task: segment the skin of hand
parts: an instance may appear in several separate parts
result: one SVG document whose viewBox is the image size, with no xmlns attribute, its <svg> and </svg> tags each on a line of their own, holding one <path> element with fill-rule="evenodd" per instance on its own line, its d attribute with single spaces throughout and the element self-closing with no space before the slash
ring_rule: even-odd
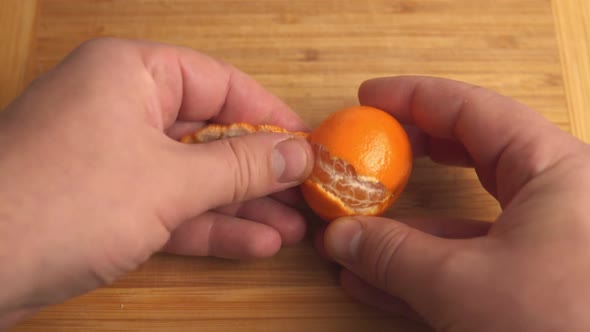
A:
<svg viewBox="0 0 590 332">
<path fill-rule="evenodd" d="M 85 42 L 52 70 L 37 80 L 0 115 L 0 284 L 4 285 L 0 295 L 0 327 L 10 326 L 26 314 L 109 283 L 133 269 L 160 250 L 178 254 L 242 259 L 268 257 L 276 253 L 282 245 L 298 242 L 305 234 L 305 220 L 292 206 L 299 197 L 294 189 L 311 171 L 313 156 L 307 141 L 282 134 L 258 134 L 198 145 L 181 144 L 177 139 L 210 121 L 220 123 L 246 122 L 275 124 L 294 131 L 307 130 L 302 120 L 283 103 L 243 73 L 224 63 L 189 49 L 147 42 L 106 38 Z"/>
<path fill-rule="evenodd" d="M 386 310 L 420 320 L 440 331 L 590 331 L 590 221 L 588 206 L 590 199 L 590 147 L 563 131 L 526 106 L 485 89 L 449 80 L 419 77 L 396 77 L 370 80 L 360 85 L 359 98 L 361 103 L 386 110 L 411 128 L 414 149 L 417 155 L 425 155 L 442 164 L 474 167 L 483 187 L 498 200 L 503 210 L 493 223 L 461 219 L 427 218 L 397 221 L 374 217 L 359 217 L 335 220 L 318 237 L 319 250 L 342 266 L 341 283 L 352 297 Z"/>
</svg>

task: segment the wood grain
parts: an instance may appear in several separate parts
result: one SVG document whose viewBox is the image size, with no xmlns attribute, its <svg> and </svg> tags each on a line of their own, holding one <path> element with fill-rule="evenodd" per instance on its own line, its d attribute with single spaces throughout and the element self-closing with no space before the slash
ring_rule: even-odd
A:
<svg viewBox="0 0 590 332">
<path fill-rule="evenodd" d="M 34 28 L 37 5 L 37 1 L 33 0 L 24 0 L 20 1 L 0 1 L 0 63 L 2 63 L 2 70 L 0 70 L 0 111 L 22 91 L 25 83 L 26 71 L 29 60 L 29 55 L 34 37 Z"/>
<path fill-rule="evenodd" d="M 355 103 L 358 84 L 371 77 L 411 74 L 440 76 L 467 81 L 493 89 L 527 103 L 567 132 L 573 129 L 567 107 L 551 3 L 538 0 L 366 0 L 293 1 L 283 0 L 241 1 L 174 0 L 40 0 L 34 40 L 28 59 L 29 80 L 49 69 L 82 41 L 99 36 L 112 36 L 147 39 L 188 46 L 227 61 L 251 75 L 284 100 L 313 127 L 331 112 Z M 173 330 L 238 331 L 423 331 L 423 327 L 354 302 L 338 287 L 338 268 L 318 258 L 308 237 L 303 243 L 283 250 L 275 258 L 253 262 L 235 262 L 209 258 L 192 258 L 157 255 L 140 268 L 112 285 L 45 310 L 16 327 L 16 331 L 50 331 L 73 330 L 106 331 L 118 330 L 167 331 Z M 453 216 L 493 220 L 500 210 L 495 201 L 481 188 L 473 171 L 436 165 L 426 160 L 418 160 L 410 183 L 401 200 L 387 215 L 399 218 L 418 215 Z M 317 225 L 317 220 L 310 218 L 311 226 Z"/>
<path fill-rule="evenodd" d="M 590 88 L 590 25 L 590 2 L 585 0 L 565 0 L 561 1 L 553 1 L 554 14 L 557 34 L 560 45 L 561 57 L 567 97 L 569 114 L 570 114 L 573 134 L 589 143 L 590 143 L 590 100 L 588 92 Z"/>
</svg>

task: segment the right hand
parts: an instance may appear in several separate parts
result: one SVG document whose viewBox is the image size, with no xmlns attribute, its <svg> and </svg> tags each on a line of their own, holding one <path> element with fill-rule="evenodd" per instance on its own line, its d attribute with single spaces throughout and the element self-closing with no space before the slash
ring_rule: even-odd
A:
<svg viewBox="0 0 590 332">
<path fill-rule="evenodd" d="M 422 133 L 413 148 L 440 163 L 474 167 L 484 188 L 497 199 L 503 210 L 493 224 L 463 219 L 450 220 L 433 217 L 428 219 L 395 221 L 377 217 L 359 217 L 336 220 L 325 231 L 323 250 L 344 267 L 341 278 L 344 288 L 355 298 L 387 310 L 424 320 L 435 329 L 442 331 L 590 331 L 590 209 L 590 147 L 559 129 L 530 108 L 488 90 L 449 80 L 418 77 L 398 77 L 369 80 L 360 87 L 359 97 L 362 104 L 384 109 L 404 123 L 418 128 Z"/>
</svg>

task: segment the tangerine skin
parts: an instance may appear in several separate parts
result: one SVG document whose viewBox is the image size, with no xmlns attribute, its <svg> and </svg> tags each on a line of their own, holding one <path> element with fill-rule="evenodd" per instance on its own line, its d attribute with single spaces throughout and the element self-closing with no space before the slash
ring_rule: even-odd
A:
<svg viewBox="0 0 590 332">
<path fill-rule="evenodd" d="M 354 215 L 341 204 L 337 201 L 326 198 L 326 193 L 317 183 L 310 181 L 306 181 L 301 184 L 301 191 L 308 206 L 323 220 L 327 222 L 330 222 L 341 217 Z"/>
<path fill-rule="evenodd" d="M 387 190 L 389 197 L 374 211 L 362 215 L 379 215 L 386 211 L 399 197 L 401 193 L 405 188 L 411 173 L 413 156 L 409 139 L 401 124 L 389 114 L 376 108 L 365 106 L 353 106 L 333 113 L 311 132 L 308 138 L 311 144 L 318 144 L 327 149 L 330 155 L 344 160 L 354 167 L 358 175 L 370 178 L 381 183 Z M 313 176 L 304 181 L 301 187 L 305 200 L 315 213 L 328 222 L 343 216 L 359 215 L 359 213 L 350 209 L 332 195 L 324 190 L 320 184 L 312 180 Z"/>
</svg>

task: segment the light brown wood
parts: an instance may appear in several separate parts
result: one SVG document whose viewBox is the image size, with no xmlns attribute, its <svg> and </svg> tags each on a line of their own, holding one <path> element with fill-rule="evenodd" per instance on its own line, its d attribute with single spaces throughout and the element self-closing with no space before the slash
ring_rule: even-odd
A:
<svg viewBox="0 0 590 332">
<path fill-rule="evenodd" d="M 567 132 L 575 128 L 568 113 L 551 2 L 535 0 L 369 0 L 313 1 L 267 0 L 254 1 L 162 0 L 97 1 L 87 0 L 40 0 L 34 39 L 26 67 L 30 69 L 26 81 L 52 67 L 80 42 L 98 35 L 148 39 L 189 46 L 229 62 L 253 76 L 290 105 L 313 127 L 334 110 L 356 103 L 357 86 L 364 80 L 373 77 L 406 74 L 434 75 L 467 81 L 493 89 L 527 103 Z M 60 331 L 65 329 L 99 331 L 125 330 L 166 331 L 176 330 L 227 331 L 423 331 L 423 327 L 351 301 L 338 286 L 338 269 L 317 256 L 308 237 L 302 244 L 283 250 L 273 259 L 251 262 L 233 262 L 210 258 L 192 258 L 158 255 L 113 285 L 47 309 L 17 326 L 16 331 Z M 436 165 L 421 159 L 416 164 L 410 183 L 401 200 L 387 215 L 394 217 L 423 215 L 464 217 L 491 220 L 500 212 L 496 202 L 481 188 L 473 171 Z M 568 92 L 573 88 L 574 81 L 568 81 Z M 315 226 L 319 222 L 310 217 L 310 225 Z"/>
<path fill-rule="evenodd" d="M 25 82 L 26 71 L 33 39 L 34 35 L 34 27 L 37 4 L 37 0 L 30 0 L 14 1 L 0 1 L 0 45 L 0 62 L 2 65 L 2 70 L 0 70 L 0 111 L 13 99 L 21 92 Z"/>
<path fill-rule="evenodd" d="M 554 0 L 553 4 L 556 28 L 560 47 L 568 106 L 572 127 L 572 133 L 590 144 L 590 98 L 589 94 L 590 88 L 590 2 L 585 0 Z"/>
</svg>

